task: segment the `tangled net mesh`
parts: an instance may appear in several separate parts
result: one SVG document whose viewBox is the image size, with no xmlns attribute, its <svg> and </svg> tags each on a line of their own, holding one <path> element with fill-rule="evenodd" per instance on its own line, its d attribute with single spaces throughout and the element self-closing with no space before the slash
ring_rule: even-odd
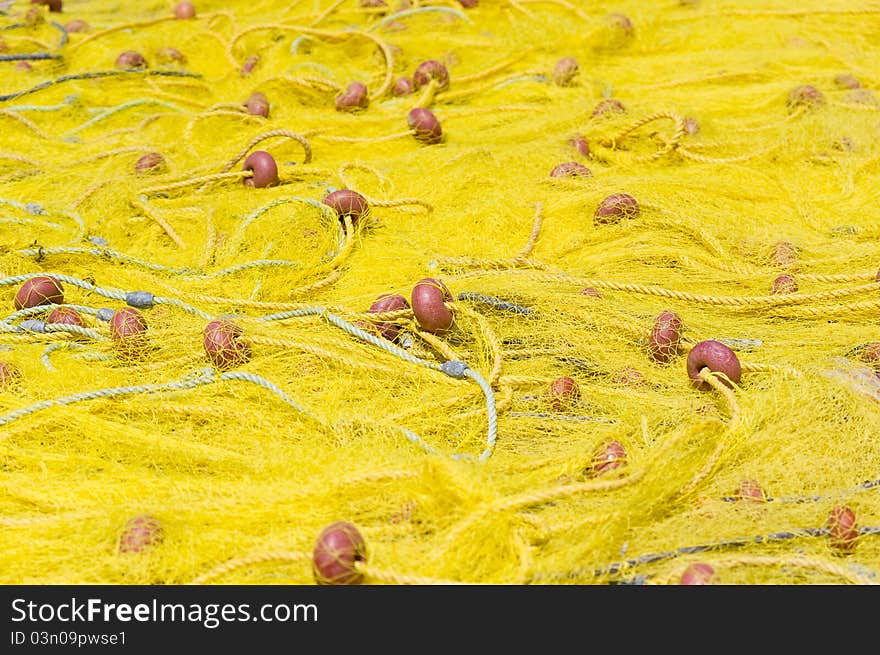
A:
<svg viewBox="0 0 880 655">
<path fill-rule="evenodd" d="M 704 561 L 724 584 L 877 584 L 880 565 L 880 380 L 862 354 L 878 340 L 878 226 L 880 3 L 866 1 L 744 2 L 585 2 L 554 0 L 417 1 L 365 8 L 356 0 L 197 2 L 195 18 L 176 19 L 170 2 L 118 3 L 66 0 L 60 13 L 19 0 L 0 4 L 0 303 L 0 358 L 14 374 L 0 375 L 0 581 L 9 584 L 313 584 L 312 551 L 321 529 L 339 520 L 358 527 L 368 554 L 356 564 L 363 583 L 592 584 L 677 584 L 688 564 Z M 425 330 L 409 307 L 379 314 L 367 311 L 382 293 L 407 298 L 423 277 L 443 281 L 455 323 L 445 335 Z M 689 349 L 707 338 L 729 345 L 743 365 L 739 384 L 703 370 L 708 390 L 695 389 L 684 367 Z M 14 296 L 35 274 L 55 277 L 83 325 L 47 323 L 47 306 L 16 310 Z M 667 364 L 653 360 L 647 347 L 655 319 L 664 310 L 682 318 L 681 343 Z M 432 82 L 409 95 L 393 96 L 393 84 L 428 59 L 449 69 L 448 89 Z M 854 549 L 834 549 L 826 518 L 841 504 L 853 510 L 859 529 Z M 260 149 L 277 161 L 279 183 L 263 188 L 245 185 L 244 157 Z M 335 189 L 354 189 L 371 204 L 368 217 L 341 219 L 321 199 Z M 600 201 L 620 192 L 638 199 L 639 215 L 616 222 L 593 221 Z M 440 144 L 420 142 L 406 120 L 413 107 L 430 108 L 443 128 Z M 112 338 L 112 314 L 128 305 L 139 310 L 147 327 L 133 342 Z M 334 101 L 355 80 L 368 86 L 368 108 L 341 112 Z M 161 530 L 132 549 L 122 531 L 133 518 Z M 581 393 L 560 405 L 547 392 L 557 378 L 570 377 Z M 553 77 L 554 66 L 565 55 L 576 58 L 579 72 L 566 82 Z M 127 49 L 143 54 L 146 69 L 117 69 L 116 58 Z M 621 449 L 602 473 L 591 462 L 612 439 Z M 760 503 L 739 499 L 735 492 L 746 479 L 763 489 Z M 257 91 L 269 102 L 268 116 L 249 113 L 243 103 Z M 553 167 L 574 160 L 591 175 L 551 177 Z M 779 275 L 793 275 L 796 291 L 771 292 Z M 400 328 L 394 344 L 376 330 L 382 321 Z M 135 167 L 147 153 L 160 153 L 162 165 Z M 608 97 L 624 110 L 593 114 Z M 586 155 L 570 143 L 580 135 L 590 147 Z M 86 20 L 85 31 L 67 31 L 72 19 Z"/>
</svg>

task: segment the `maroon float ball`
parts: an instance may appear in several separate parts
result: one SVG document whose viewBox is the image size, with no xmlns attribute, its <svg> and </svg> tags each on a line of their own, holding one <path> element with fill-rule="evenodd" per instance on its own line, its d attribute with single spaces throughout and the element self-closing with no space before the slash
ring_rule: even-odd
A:
<svg viewBox="0 0 880 655">
<path fill-rule="evenodd" d="M 359 0 L 359 6 L 365 8 L 373 8 L 386 7 L 387 3 L 383 0 Z"/>
<path fill-rule="evenodd" d="M 852 90 L 843 97 L 844 102 L 861 104 L 873 106 L 875 107 L 880 106 L 880 103 L 874 93 L 870 90 L 861 88 Z"/>
<path fill-rule="evenodd" d="M 590 177 L 592 174 L 590 170 L 585 166 L 577 162 L 565 162 L 558 165 L 553 168 L 550 173 L 550 177 L 558 178 L 569 177 Z"/>
<path fill-rule="evenodd" d="M 400 97 L 407 96 L 413 93 L 413 84 L 410 78 L 404 77 L 399 77 L 394 83 L 392 90 L 392 95 Z"/>
<path fill-rule="evenodd" d="M 713 567 L 705 563 L 698 562 L 689 565 L 682 574 L 680 580 L 680 584 L 685 585 L 706 585 L 710 584 L 714 576 L 715 572 Z"/>
<path fill-rule="evenodd" d="M 34 6 L 27 11 L 24 17 L 24 24 L 29 27 L 40 25 L 44 23 L 45 19 L 41 11 L 38 7 Z"/>
<path fill-rule="evenodd" d="M 21 378 L 21 371 L 15 366 L 9 363 L 0 361 L 0 389 L 2 389 L 13 384 L 13 383 Z"/>
<path fill-rule="evenodd" d="M 459 0 L 459 4 L 460 4 L 462 8 L 469 9 L 478 6 L 480 0 Z"/>
<path fill-rule="evenodd" d="M 861 82 L 853 76 L 848 74 L 841 74 L 834 77 L 834 83 L 838 88 L 847 89 L 854 89 L 861 88 Z"/>
<path fill-rule="evenodd" d="M 388 44 L 388 48 L 390 53 L 395 57 L 396 62 L 396 58 L 402 56 L 404 52 L 402 47 L 392 44 Z"/>
<path fill-rule="evenodd" d="M 591 477 L 598 476 L 619 468 L 626 464 L 626 452 L 624 447 L 618 440 L 611 440 L 600 445 L 595 452 L 590 467 L 587 472 Z"/>
<path fill-rule="evenodd" d="M 120 343 L 137 341 L 144 336 L 147 330 L 147 324 L 145 319 L 139 310 L 131 307 L 125 307 L 114 312 L 109 322 L 109 328 L 111 337 L 115 342 Z"/>
<path fill-rule="evenodd" d="M 253 171 L 253 176 L 243 178 L 243 182 L 246 186 L 258 188 L 263 188 L 279 184 L 278 169 L 275 160 L 268 152 L 262 151 L 254 151 L 244 161 L 242 171 Z"/>
<path fill-rule="evenodd" d="M 598 298 L 602 298 L 601 293 L 596 289 L 592 287 L 586 287 L 579 292 L 583 295 Z"/>
<path fill-rule="evenodd" d="M 723 373 L 734 383 L 739 383 L 741 378 L 741 365 L 734 351 L 727 346 L 715 340 L 705 340 L 696 344 L 688 354 L 686 365 L 687 372 L 695 388 L 703 390 L 711 389 L 711 386 L 699 377 L 700 370 L 707 367 L 713 372 Z"/>
<path fill-rule="evenodd" d="M 855 550 L 859 534 L 859 530 L 853 510 L 847 506 L 839 505 L 832 508 L 829 514 L 826 524 L 829 531 L 830 546 L 839 555 L 849 555 Z"/>
<path fill-rule="evenodd" d="M 49 324 L 60 324 L 73 325 L 81 327 L 85 327 L 85 324 L 79 312 L 73 308 L 65 307 L 56 307 L 49 315 L 46 320 Z"/>
<path fill-rule="evenodd" d="M 789 274 L 783 274 L 775 278 L 771 287 L 771 294 L 775 295 L 780 294 L 790 294 L 798 291 L 798 285 L 794 277 Z"/>
<path fill-rule="evenodd" d="M 250 344 L 240 339 L 244 333 L 241 327 L 227 320 L 220 319 L 209 322 L 203 330 L 203 344 L 208 357 L 217 368 L 224 370 L 229 369 L 249 361 L 251 356 L 251 349 Z"/>
<path fill-rule="evenodd" d="M 758 482 L 753 479 L 746 479 L 741 481 L 733 497 L 739 500 L 756 503 L 763 503 L 768 501 L 764 491 Z"/>
<path fill-rule="evenodd" d="M 186 56 L 176 48 L 167 46 L 158 49 L 155 54 L 157 62 L 164 64 L 171 64 L 176 63 L 185 64 L 187 60 Z"/>
<path fill-rule="evenodd" d="M 582 155 L 589 158 L 590 154 L 589 144 L 586 138 L 582 136 L 577 136 L 568 140 L 568 144 L 574 148 Z"/>
<path fill-rule="evenodd" d="M 69 33 L 85 32 L 90 28 L 89 24 L 85 21 L 81 19 L 75 19 L 68 22 L 65 26 L 65 31 Z"/>
<path fill-rule="evenodd" d="M 634 26 L 630 18 L 623 14 L 617 13 L 611 13 L 606 18 L 609 24 L 614 28 L 619 30 L 628 37 L 634 35 Z"/>
<path fill-rule="evenodd" d="M 606 98 L 599 102 L 594 109 L 591 115 L 594 117 L 610 116 L 609 115 L 625 113 L 626 109 L 622 102 L 620 100 L 613 98 Z"/>
<path fill-rule="evenodd" d="M 697 135 L 700 131 L 700 127 L 699 123 L 695 118 L 688 116 L 683 119 L 683 124 L 685 133 L 691 136 Z"/>
<path fill-rule="evenodd" d="M 825 100 L 824 95 L 815 87 L 811 85 L 800 85 L 791 90 L 787 98 L 787 106 L 792 109 L 799 107 L 816 108 L 825 105 Z"/>
<path fill-rule="evenodd" d="M 427 60 L 418 65 L 413 75 L 413 86 L 416 91 L 425 86 L 432 80 L 436 80 L 438 90 L 446 90 L 449 86 L 449 75 L 448 70 L 445 65 L 436 60 Z"/>
<path fill-rule="evenodd" d="M 25 281 L 19 288 L 14 298 L 14 306 L 16 310 L 46 305 L 64 303 L 63 289 L 61 282 L 50 276 L 35 276 Z"/>
<path fill-rule="evenodd" d="M 624 219 L 634 219 L 638 217 L 640 213 L 640 207 L 638 202 L 633 196 L 623 193 L 606 196 L 599 204 L 594 214 L 594 222 L 598 224 L 605 224 L 616 223 Z"/>
<path fill-rule="evenodd" d="M 438 144 L 442 139 L 442 131 L 441 126 L 437 118 L 429 109 L 418 107 L 412 109 L 408 115 L 407 122 L 410 129 L 414 131 L 414 137 L 419 141 L 425 144 Z"/>
<path fill-rule="evenodd" d="M 25 61 L 20 61 L 15 64 L 15 70 L 28 71 L 33 70 L 33 66 L 29 62 Z"/>
<path fill-rule="evenodd" d="M 832 142 L 832 147 L 836 150 L 842 152 L 850 152 L 854 150 L 856 146 L 852 139 L 846 136 L 844 136 Z"/>
<path fill-rule="evenodd" d="M 119 542 L 119 553 L 139 553 L 161 542 L 163 538 L 163 532 L 161 524 L 155 517 L 148 515 L 139 515 L 129 520 L 125 526 Z"/>
<path fill-rule="evenodd" d="M 177 19 L 190 19 L 195 17 L 196 13 L 196 8 L 191 2 L 183 1 L 177 3 L 174 8 L 174 14 Z"/>
<path fill-rule="evenodd" d="M 370 207 L 366 198 L 357 192 L 349 189 L 339 189 L 328 194 L 323 198 L 322 202 L 334 210 L 339 218 L 344 224 L 344 217 L 349 216 L 354 226 L 363 218 L 369 214 Z"/>
<path fill-rule="evenodd" d="M 580 396 L 580 389 L 576 380 L 567 376 L 563 376 L 552 381 L 547 390 L 546 395 L 547 401 L 554 410 L 558 411 L 562 411 L 570 407 Z"/>
<path fill-rule="evenodd" d="M 577 61 L 574 57 L 566 56 L 561 59 L 556 63 L 552 72 L 552 78 L 555 84 L 559 86 L 571 86 L 574 82 L 579 72 L 579 66 Z"/>
<path fill-rule="evenodd" d="M 798 254 L 797 248 L 791 243 L 787 241 L 778 241 L 771 250 L 770 259 L 772 264 L 782 267 L 790 267 L 795 264 Z"/>
<path fill-rule="evenodd" d="M 116 68 L 123 69 L 142 69 L 147 67 L 147 63 L 144 57 L 138 52 L 132 50 L 128 50 L 121 53 L 117 58 L 115 62 Z"/>
<path fill-rule="evenodd" d="M 875 342 L 867 345 L 860 353 L 860 359 L 874 369 L 880 372 L 880 342 Z"/>
<path fill-rule="evenodd" d="M 314 579 L 318 585 L 359 585 L 363 580 L 363 574 L 356 569 L 357 562 L 367 562 L 367 551 L 365 541 L 355 526 L 345 521 L 338 521 L 326 527 L 318 537 L 313 551 L 312 564 Z"/>
<path fill-rule="evenodd" d="M 244 75 L 249 74 L 253 71 L 260 60 L 260 57 L 257 55 L 251 55 L 246 58 L 243 64 L 240 72 Z"/>
<path fill-rule="evenodd" d="M 31 4 L 44 5 L 48 7 L 50 12 L 62 12 L 63 3 L 62 0 L 31 0 Z"/>
<path fill-rule="evenodd" d="M 151 152 L 143 155 L 137 160 L 134 166 L 134 170 L 136 174 L 149 174 L 163 172 L 166 168 L 166 163 L 164 157 L 159 153 L 155 152 Z"/>
<path fill-rule="evenodd" d="M 345 91 L 335 98 L 335 106 L 338 111 L 359 111 L 369 108 L 369 103 L 368 90 L 366 85 L 361 82 L 356 81 L 349 84 Z"/>
<path fill-rule="evenodd" d="M 270 108 L 268 100 L 264 93 L 260 92 L 254 92 L 244 101 L 243 105 L 249 114 L 268 117 Z"/>
<path fill-rule="evenodd" d="M 648 345 L 649 355 L 656 361 L 660 363 L 669 363 L 678 353 L 683 324 L 681 318 L 673 312 L 667 310 L 660 313 L 655 319 Z"/>
<path fill-rule="evenodd" d="M 452 326 L 454 321 L 453 312 L 443 304 L 452 301 L 452 296 L 445 284 L 435 278 L 424 278 L 416 283 L 411 294 L 411 306 L 415 317 L 421 328 L 434 334 L 441 335 L 446 334 Z"/>
<path fill-rule="evenodd" d="M 405 309 L 409 309 L 410 305 L 404 296 L 397 294 L 381 294 L 368 310 L 368 312 L 373 313 L 381 313 L 395 311 Z M 400 326 L 394 323 L 382 322 L 375 325 L 382 337 L 390 341 L 394 341 L 400 333 Z"/>
<path fill-rule="evenodd" d="M 637 370 L 631 367 L 626 367 L 620 371 L 619 371 L 614 380 L 618 383 L 628 385 L 639 385 L 645 382 L 644 376 Z"/>
</svg>

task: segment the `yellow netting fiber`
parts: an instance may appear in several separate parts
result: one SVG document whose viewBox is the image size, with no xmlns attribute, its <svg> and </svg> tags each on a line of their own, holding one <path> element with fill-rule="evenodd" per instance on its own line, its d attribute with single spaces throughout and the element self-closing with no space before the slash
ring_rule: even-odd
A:
<svg viewBox="0 0 880 655">
<path fill-rule="evenodd" d="M 364 541 L 336 552 L 334 580 L 370 584 L 678 584 L 695 561 L 712 566 L 711 582 L 729 584 L 876 584 L 880 579 L 880 334 L 879 324 L 880 3 L 871 0 L 592 2 L 555 0 L 405 1 L 321 0 L 195 3 L 195 18 L 175 18 L 174 3 L 64 0 L 62 12 L 17 0 L 0 3 L 0 429 L 0 581 L 9 584 L 311 584 L 316 539 L 338 520 L 351 524 L 334 538 Z M 737 371 L 700 357 L 706 340 L 738 364 Z M 332 207 L 328 193 L 350 189 L 344 210 Z M 400 294 L 404 303 L 370 307 L 384 294 Z M 562 163 L 574 174 L 550 175 Z M 421 63 L 434 74 L 414 78 Z"/>
</svg>

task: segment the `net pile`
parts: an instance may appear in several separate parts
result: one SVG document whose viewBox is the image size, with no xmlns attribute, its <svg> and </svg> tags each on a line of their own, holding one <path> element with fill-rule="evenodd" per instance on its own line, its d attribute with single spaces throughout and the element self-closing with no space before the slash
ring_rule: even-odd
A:
<svg viewBox="0 0 880 655">
<path fill-rule="evenodd" d="M 312 551 L 323 527 L 345 520 L 362 534 L 367 556 L 353 565 L 364 583 L 675 584 L 695 561 L 711 566 L 712 582 L 730 584 L 877 584 L 880 565 L 880 420 L 878 254 L 880 3 L 866 1 L 610 2 L 506 0 L 364 3 L 357 0 L 198 2 L 193 18 L 176 18 L 173 4 L 65 0 L 61 12 L 20 0 L 0 3 L 0 357 L 0 581 L 9 584 L 312 584 Z M 707 339 L 726 345 L 742 365 L 739 382 L 709 366 L 688 377 L 688 351 Z M 433 328 L 413 313 L 413 292 L 426 277 L 450 293 L 436 310 L 455 317 L 449 330 Z M 680 318 L 681 332 L 664 357 L 651 350 L 652 331 L 663 311 Z M 55 279 L 61 294 L 33 307 L 14 299 L 37 275 Z M 344 188 L 358 192 L 370 206 L 364 216 L 339 214 L 323 199 Z M 270 153 L 279 182 L 263 187 L 246 161 L 256 151 Z M 413 108 L 429 109 L 443 130 L 434 142 L 408 120 Z M 428 60 L 444 69 L 407 94 L 397 84 Z M 602 217 L 599 205 L 620 193 L 639 209 Z M 367 95 L 356 107 L 338 106 L 354 81 L 366 85 Z M 77 311 L 81 324 L 47 319 L 57 305 Z M 407 304 L 369 312 L 382 294 L 400 294 Z M 849 539 L 828 519 L 850 510 Z M 142 533 L 134 545 L 125 525 L 138 516 Z"/>
</svg>

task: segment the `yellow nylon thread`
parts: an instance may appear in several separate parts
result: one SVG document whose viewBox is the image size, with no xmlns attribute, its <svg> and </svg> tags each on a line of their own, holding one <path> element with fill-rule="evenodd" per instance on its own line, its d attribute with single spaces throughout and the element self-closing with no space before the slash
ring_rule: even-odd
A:
<svg viewBox="0 0 880 655">
<path fill-rule="evenodd" d="M 84 3 L 76 10 L 93 31 L 62 36 L 48 21 L 12 28 L 19 16 L 0 16 L 5 55 L 44 50 L 64 60 L 5 61 L 0 118 L 0 272 L 4 322 L 45 321 L 51 308 L 19 313 L 12 304 L 23 275 L 55 273 L 87 284 L 64 283 L 65 304 L 86 306 L 85 325 L 109 338 L 108 316 L 143 291 L 149 340 L 142 350 L 126 354 L 110 341 L 77 340 L 69 333 L 0 332 L 0 359 L 22 371 L 0 398 L 0 577 L 11 583 L 185 583 L 239 560 L 204 583 L 313 584 L 310 561 L 315 536 L 332 521 L 349 520 L 365 535 L 370 559 L 361 567 L 365 584 L 675 582 L 685 563 L 678 551 L 703 546 L 722 583 L 873 583 L 878 570 L 877 403 L 880 393 L 870 346 L 878 340 L 876 192 L 878 177 L 876 44 L 867 31 L 876 3 L 808 0 L 794 9 L 757 1 L 735 13 L 691 6 L 588 7 L 572 0 L 483 2 L 471 11 L 454 0 L 415 3 L 397 26 L 354 0 L 235 3 L 191 21 L 171 20 L 171 9 L 127 5 L 111 15 Z M 415 282 L 426 277 L 441 279 L 454 291 L 455 326 L 441 337 L 419 329 L 411 309 L 378 313 L 365 311 L 384 292 L 409 298 Z M 729 405 L 723 388 L 697 391 L 686 374 L 687 352 L 704 338 L 722 339 L 736 351 L 744 372 Z M 852 555 L 832 559 L 827 538 L 753 539 L 820 526 L 837 503 L 851 505 L 864 530 Z M 332 324 L 323 310 L 367 330 L 387 321 L 401 330 L 393 346 L 457 375 L 456 359 L 491 386 L 492 404 L 477 383 L 407 361 Z M 212 316 L 242 326 L 248 361 L 220 369 L 205 350 L 203 330 Z M 159 517 L 165 539 L 145 553 L 123 558 L 115 547 L 124 521 L 141 512 Z M 388 84 L 430 58 L 448 66 L 451 87 L 396 97 Z M 664 309 L 677 313 L 685 324 L 677 352 L 667 364 L 653 360 L 648 345 L 654 320 Z M 367 198 L 371 218 L 343 225 L 319 203 L 332 187 L 352 188 Z M 275 156 L 282 184 L 260 190 L 242 184 L 241 160 L 257 148 Z M 418 101 L 435 111 L 445 134 L 440 144 L 422 144 L 406 126 L 406 111 Z M 610 226 L 592 221 L 598 202 L 616 192 L 637 198 L 641 216 Z M 355 78 L 368 83 L 370 106 L 362 112 L 336 112 L 333 98 Z M 624 467 L 592 478 L 593 454 L 613 438 L 626 450 Z M 580 398 L 558 411 L 546 392 L 563 375 L 578 381 Z M 825 95 L 824 106 L 791 110 L 786 94 L 807 83 Z M 205 381 L 195 387 L 111 397 L 100 391 L 181 381 Z M 562 56 L 574 56 L 581 70 L 573 86 L 556 86 L 549 75 Z M 149 69 L 127 74 L 113 68 L 114 57 L 129 47 L 145 55 Z M 751 504 L 730 499 L 746 478 L 757 480 L 772 501 Z M 134 161 L 147 150 L 161 153 L 170 169 L 157 174 L 134 171 Z M 569 160 L 588 166 L 591 177 L 551 181 L 547 172 Z M 272 100 L 269 118 L 249 117 L 240 103 L 257 90 Z M 619 98 L 627 111 L 604 120 L 590 115 L 602 98 Z M 611 10 L 629 12 L 636 32 L 628 38 L 607 21 Z M 779 274 L 792 273 L 800 289 L 788 297 L 769 293 Z M 91 398 L 19 416 L 15 412 L 64 397 Z M 498 438 L 483 462 L 487 424 L 494 406 Z M 187 62 L 161 63 L 158 50 L 179 48 Z M 726 554 L 710 546 L 733 538 L 748 544 Z M 772 259 L 782 240 L 794 246 L 790 261 Z M 650 553 L 672 553 L 671 561 L 637 563 Z M 685 117 L 698 121 L 698 133 L 681 133 Z M 590 155 L 572 146 L 574 136 L 586 139 Z M 319 421 L 300 420 L 296 403 Z"/>
</svg>

